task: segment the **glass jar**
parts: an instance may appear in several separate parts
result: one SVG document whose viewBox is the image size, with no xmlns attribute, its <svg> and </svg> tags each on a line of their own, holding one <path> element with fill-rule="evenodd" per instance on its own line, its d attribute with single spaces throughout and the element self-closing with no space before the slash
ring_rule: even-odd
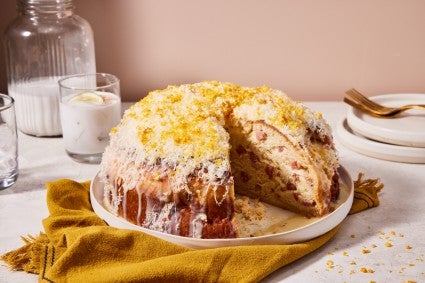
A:
<svg viewBox="0 0 425 283">
<path fill-rule="evenodd" d="M 4 43 L 6 54 L 6 66 L 9 95 L 15 99 L 15 105 L 17 124 L 19 130 L 27 134 L 37 136 L 58 136 L 62 134 L 59 110 L 59 93 L 58 80 L 64 76 L 83 73 L 96 73 L 93 33 L 89 23 L 74 13 L 75 8 L 72 0 L 17 0 L 18 17 L 7 27 L 4 36 Z"/>
</svg>

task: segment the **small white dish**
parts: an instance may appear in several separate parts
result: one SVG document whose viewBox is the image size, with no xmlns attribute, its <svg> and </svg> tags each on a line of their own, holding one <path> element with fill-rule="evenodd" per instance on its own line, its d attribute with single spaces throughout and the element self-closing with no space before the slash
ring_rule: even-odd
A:
<svg viewBox="0 0 425 283">
<path fill-rule="evenodd" d="M 350 107 L 347 114 L 347 122 L 349 126 L 353 131 L 371 139 L 386 143 L 414 147 L 425 147 L 425 111 L 421 110 L 409 110 L 394 118 L 378 118 L 367 114 L 357 109 Z M 425 104 L 425 94 L 390 94 L 370 97 L 371 100 L 386 106 L 395 107 L 410 104 Z"/>
<path fill-rule="evenodd" d="M 200 249 L 230 246 L 274 244 L 287 244 L 307 241 L 323 234 L 329 231 L 338 225 L 344 220 L 352 206 L 354 191 L 353 183 L 350 174 L 342 167 L 339 168 L 340 182 L 342 183 L 339 202 L 339 206 L 331 213 L 320 218 L 310 219 L 306 219 L 306 223 L 301 223 L 298 218 L 297 223 L 298 227 L 289 231 L 256 237 L 227 239 L 198 239 L 173 235 L 144 228 L 131 223 L 122 218 L 116 216 L 108 211 L 103 204 L 103 184 L 97 175 L 92 179 L 90 190 L 90 197 L 92 206 L 95 213 L 100 217 L 109 225 L 114 227 L 139 231 L 149 234 L 170 242 L 192 248 Z"/>
<path fill-rule="evenodd" d="M 385 160 L 408 163 L 425 163 L 425 148 L 419 147 L 413 147 L 396 145 L 378 142 L 367 138 L 355 133 L 348 124 L 346 119 L 344 119 L 338 123 L 336 131 L 337 136 L 343 145 L 352 150 L 365 155 L 376 158 Z"/>
</svg>

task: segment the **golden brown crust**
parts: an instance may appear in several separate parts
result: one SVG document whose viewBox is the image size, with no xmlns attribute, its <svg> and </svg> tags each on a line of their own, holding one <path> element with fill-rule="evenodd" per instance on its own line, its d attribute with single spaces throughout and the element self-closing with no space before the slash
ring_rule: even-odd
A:
<svg viewBox="0 0 425 283">
<path fill-rule="evenodd" d="M 119 198 L 123 200 L 118 204 L 117 214 L 132 223 L 144 227 L 149 227 L 151 219 L 147 218 L 147 214 L 152 213 L 166 217 L 163 221 L 164 225 L 163 229 L 166 229 L 168 233 L 188 237 L 194 237 L 193 222 L 197 216 L 205 214 L 205 221 L 201 221 L 202 228 L 200 232 L 203 238 L 232 238 L 236 237 L 235 226 L 232 220 L 234 215 L 234 209 L 233 200 L 227 193 L 228 188 L 224 186 L 220 186 L 215 189 L 210 189 L 204 201 L 199 194 L 182 191 L 175 193 L 170 197 L 165 200 L 161 200 L 161 196 L 153 194 L 146 194 L 142 187 L 132 189 L 124 192 L 121 185 L 117 190 L 118 194 L 114 196 L 110 190 L 107 197 L 111 203 L 113 198 Z M 189 183 L 189 187 L 191 191 L 195 192 L 200 189 L 205 190 L 202 186 L 202 180 L 193 177 Z M 167 207 L 170 203 L 174 204 L 171 208 Z"/>
</svg>

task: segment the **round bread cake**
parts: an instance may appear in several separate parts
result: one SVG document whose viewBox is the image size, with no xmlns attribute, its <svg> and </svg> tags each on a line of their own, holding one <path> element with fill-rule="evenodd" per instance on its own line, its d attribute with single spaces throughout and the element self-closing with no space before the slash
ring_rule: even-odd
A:
<svg viewBox="0 0 425 283">
<path fill-rule="evenodd" d="M 241 195 L 307 216 L 322 216 L 331 212 L 339 193 L 338 172 L 338 158 L 330 128 L 321 115 L 310 110 L 300 103 L 292 100 L 283 92 L 266 87 L 243 87 L 229 83 L 208 81 L 200 83 L 170 86 L 163 90 L 154 90 L 126 111 L 119 125 L 110 132 L 110 143 L 103 154 L 100 176 L 105 184 L 105 203 L 111 212 L 135 224 L 149 229 L 182 236 L 198 238 L 238 238 L 238 225 L 235 215 L 235 195 Z"/>
</svg>

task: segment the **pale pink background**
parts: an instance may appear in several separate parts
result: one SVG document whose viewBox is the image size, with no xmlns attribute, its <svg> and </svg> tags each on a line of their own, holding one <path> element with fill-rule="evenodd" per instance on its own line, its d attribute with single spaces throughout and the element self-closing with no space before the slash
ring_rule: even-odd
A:
<svg viewBox="0 0 425 283">
<path fill-rule="evenodd" d="M 369 95 L 388 93 L 417 92 L 425 93 L 425 0 L 320 0 L 216 0 L 212 1 L 188 0 L 75 0 L 76 12 L 90 22 L 94 30 L 98 71 L 114 73 L 122 79 L 122 95 L 125 101 L 133 101 L 142 97 L 150 90 L 165 87 L 170 84 L 178 84 L 213 79 L 228 81 L 244 85 L 266 85 L 281 89 L 296 100 L 342 100 L 345 90 L 354 86 Z M 3 31 L 6 25 L 15 15 L 15 0 L 0 0 L 0 27 Z M 0 92 L 7 92 L 4 63 L 4 51 L 0 49 Z"/>
</svg>

